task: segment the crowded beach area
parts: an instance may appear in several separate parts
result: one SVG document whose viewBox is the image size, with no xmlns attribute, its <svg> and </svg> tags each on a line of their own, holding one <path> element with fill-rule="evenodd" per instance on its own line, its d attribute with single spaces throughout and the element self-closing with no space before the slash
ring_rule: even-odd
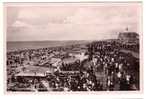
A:
<svg viewBox="0 0 146 99">
<path fill-rule="evenodd" d="M 134 32 L 130 32 L 126 33 L 120 33 L 117 39 L 104 40 L 94 41 L 83 44 L 75 44 L 64 46 L 48 47 L 32 49 L 25 49 L 13 51 L 8 51 L 6 54 L 6 64 L 7 86 L 7 91 L 23 91 L 38 92 L 61 91 L 69 92 L 82 91 L 135 91 L 140 90 L 140 65 L 139 48 L 140 50 L 139 41 L 139 35 Z"/>
</svg>

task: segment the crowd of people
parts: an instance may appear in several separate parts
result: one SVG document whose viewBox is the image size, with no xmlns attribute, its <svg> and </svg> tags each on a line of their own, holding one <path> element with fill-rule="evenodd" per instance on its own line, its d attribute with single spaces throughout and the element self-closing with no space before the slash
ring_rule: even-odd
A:
<svg viewBox="0 0 146 99">
<path fill-rule="evenodd" d="M 101 42 L 95 43 L 92 45 L 90 45 L 90 56 L 93 57 L 92 59 L 95 65 L 94 67 L 96 71 L 94 72 L 98 72 L 100 66 L 103 70 L 105 75 L 106 75 L 106 85 L 105 85 L 108 90 L 138 90 L 139 88 L 139 59 L 136 58 L 129 53 L 125 53 L 120 51 L 121 50 L 121 46 L 118 46 L 118 43 L 114 42 L 103 42 L 105 41 Z M 100 53 L 95 53 L 98 52 Z M 98 68 L 95 68 L 96 67 Z"/>
<path fill-rule="evenodd" d="M 43 88 L 43 91 L 97 91 L 106 91 L 111 90 L 109 91 L 132 90 L 139 90 L 139 59 L 136 58 L 129 53 L 125 53 L 120 51 L 120 46 L 119 48 L 118 43 L 109 41 L 98 41 L 92 43 L 88 45 L 88 49 L 84 49 L 87 51 L 88 58 L 82 61 L 77 60 L 73 63 L 66 64 L 62 62 L 62 64 L 58 66 L 54 72 L 49 74 L 44 77 L 35 77 L 27 78 L 23 77 L 20 79 L 29 79 L 27 81 L 19 80 L 15 78 L 15 74 L 21 72 L 21 68 L 18 72 L 18 67 L 22 67 L 27 64 L 28 65 L 34 64 L 38 66 L 43 66 L 43 63 L 46 63 L 51 58 L 56 56 L 61 58 L 68 57 L 68 54 L 65 53 L 65 48 L 46 48 L 38 49 L 26 50 L 11 52 L 7 53 L 7 74 L 8 78 L 7 82 L 9 87 L 10 85 L 8 84 L 16 82 L 15 86 L 23 86 L 23 84 L 27 86 L 31 89 L 38 89 L 40 92 Z M 72 48 L 68 48 L 67 50 L 72 50 Z M 13 87 L 9 88 L 7 89 L 13 89 L 11 88 Z M 60 53 L 64 52 L 64 54 Z M 51 64 L 48 65 L 52 66 Z"/>
</svg>

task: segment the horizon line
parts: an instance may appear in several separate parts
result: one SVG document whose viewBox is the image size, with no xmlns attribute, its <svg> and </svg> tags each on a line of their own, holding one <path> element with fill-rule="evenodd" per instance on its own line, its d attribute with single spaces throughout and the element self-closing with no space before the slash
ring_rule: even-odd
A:
<svg viewBox="0 0 146 99">
<path fill-rule="evenodd" d="M 114 39 L 106 39 L 94 40 L 33 40 L 21 41 L 5 41 L 8 42 L 30 42 L 37 41 L 35 42 L 40 41 L 95 41 L 108 40 L 115 40 L 117 38 L 112 38 Z"/>
</svg>

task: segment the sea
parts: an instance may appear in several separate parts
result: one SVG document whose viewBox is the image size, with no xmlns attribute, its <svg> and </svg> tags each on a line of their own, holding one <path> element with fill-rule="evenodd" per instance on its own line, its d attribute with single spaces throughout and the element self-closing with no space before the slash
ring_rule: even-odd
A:
<svg viewBox="0 0 146 99">
<path fill-rule="evenodd" d="M 79 44 L 85 44 L 91 42 L 91 41 L 80 40 L 76 41 L 68 41 L 64 40 L 66 41 L 8 41 L 6 45 L 7 52 L 21 50 L 28 49 L 32 49 L 45 48 L 54 47 L 61 46 L 65 46 Z"/>
</svg>

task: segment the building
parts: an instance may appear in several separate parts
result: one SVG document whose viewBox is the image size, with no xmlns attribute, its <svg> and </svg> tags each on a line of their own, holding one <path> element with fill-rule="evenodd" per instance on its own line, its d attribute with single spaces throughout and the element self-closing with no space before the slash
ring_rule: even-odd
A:
<svg viewBox="0 0 146 99">
<path fill-rule="evenodd" d="M 41 77 L 45 77 L 46 75 L 46 73 L 50 72 L 48 73 L 53 73 L 53 69 L 47 68 L 47 67 L 33 66 L 27 66 L 23 68 L 22 69 L 18 74 L 15 74 L 15 77 L 39 77 L 37 78 Z"/>
<path fill-rule="evenodd" d="M 51 58 L 50 63 L 51 63 L 53 67 L 57 67 L 61 65 L 62 64 L 62 60 L 59 58 Z"/>
<path fill-rule="evenodd" d="M 78 60 L 75 58 L 71 57 L 69 58 L 65 58 L 61 61 L 65 64 L 72 64 L 76 62 Z"/>
<path fill-rule="evenodd" d="M 78 51 L 70 51 L 69 54 L 70 57 L 74 57 L 78 60 L 82 61 L 88 58 L 88 55 L 86 55 L 86 50 L 80 50 Z"/>
<path fill-rule="evenodd" d="M 130 45 L 135 45 L 139 43 L 139 37 L 138 33 L 134 32 L 121 32 L 120 34 L 119 32 L 118 38 L 119 42 L 123 44 Z"/>
</svg>

